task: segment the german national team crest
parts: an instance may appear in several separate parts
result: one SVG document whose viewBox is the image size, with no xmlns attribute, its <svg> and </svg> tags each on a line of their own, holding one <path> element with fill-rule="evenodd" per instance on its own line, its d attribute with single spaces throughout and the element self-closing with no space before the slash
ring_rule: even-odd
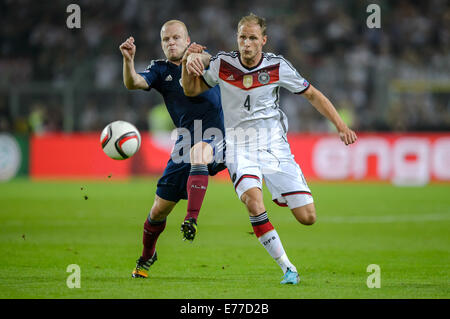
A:
<svg viewBox="0 0 450 319">
<path fill-rule="evenodd" d="M 265 85 L 265 84 L 269 83 L 270 79 L 270 78 L 269 74 L 265 71 L 261 71 L 263 72 L 260 72 L 258 76 L 258 80 L 261 84 Z"/>
<path fill-rule="evenodd" d="M 244 75 L 243 80 L 243 86 L 246 88 L 250 88 L 252 86 L 253 82 L 253 76 L 251 75 Z"/>
</svg>

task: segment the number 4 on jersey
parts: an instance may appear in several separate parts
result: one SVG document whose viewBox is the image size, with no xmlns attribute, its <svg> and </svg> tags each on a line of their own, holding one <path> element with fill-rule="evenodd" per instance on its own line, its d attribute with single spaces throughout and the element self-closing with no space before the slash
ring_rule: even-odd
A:
<svg viewBox="0 0 450 319">
<path fill-rule="evenodd" d="M 250 95 L 247 95 L 247 96 L 244 103 L 244 107 L 247 108 L 248 111 L 250 111 Z"/>
</svg>

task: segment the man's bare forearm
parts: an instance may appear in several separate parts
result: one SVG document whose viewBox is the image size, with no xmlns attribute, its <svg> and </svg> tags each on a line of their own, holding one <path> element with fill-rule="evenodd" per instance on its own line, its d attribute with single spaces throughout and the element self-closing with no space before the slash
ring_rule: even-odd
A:
<svg viewBox="0 0 450 319">
<path fill-rule="evenodd" d="M 192 74 L 189 74 L 186 67 L 186 61 L 182 61 L 182 84 L 183 90 L 185 95 L 191 97 L 196 96 L 200 94 L 209 89 L 202 79 L 201 76 L 196 76 Z M 209 64 L 209 59 L 208 62 Z"/>
<path fill-rule="evenodd" d="M 335 108 L 328 98 L 325 96 L 318 90 L 313 87 L 310 87 L 314 91 L 310 94 L 306 96 L 310 103 L 323 115 L 334 124 L 338 131 L 342 131 L 347 128 L 347 125 L 345 124 Z"/>
<path fill-rule="evenodd" d="M 136 73 L 134 69 L 134 61 L 132 60 L 128 60 L 124 58 L 123 61 L 123 78 L 124 84 L 127 88 L 128 89 L 134 89 L 135 80 L 134 78 L 134 74 Z"/>
<path fill-rule="evenodd" d="M 123 60 L 123 81 L 128 90 L 141 89 L 148 87 L 147 83 L 145 81 L 141 76 L 136 73 L 134 66 L 134 60 L 129 60 L 125 58 Z"/>
<path fill-rule="evenodd" d="M 304 95 L 313 106 L 323 115 L 334 124 L 339 134 L 340 139 L 347 145 L 353 144 L 357 139 L 356 133 L 352 130 L 345 124 L 335 108 L 329 100 L 328 98 L 323 95 L 320 91 L 316 89 L 312 86 L 305 91 Z"/>
</svg>

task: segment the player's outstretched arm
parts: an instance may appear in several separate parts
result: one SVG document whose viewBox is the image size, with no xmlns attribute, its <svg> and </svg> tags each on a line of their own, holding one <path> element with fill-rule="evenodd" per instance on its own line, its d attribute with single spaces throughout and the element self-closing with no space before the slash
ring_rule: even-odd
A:
<svg viewBox="0 0 450 319">
<path fill-rule="evenodd" d="M 205 52 L 197 52 L 196 48 L 191 46 L 186 52 L 183 58 L 182 63 L 182 83 L 184 94 L 187 96 L 196 96 L 208 90 L 209 88 L 205 83 L 201 77 L 204 69 L 209 65 L 211 55 Z"/>
<path fill-rule="evenodd" d="M 333 105 L 332 104 L 327 97 L 324 96 L 320 91 L 315 88 L 310 84 L 310 87 L 305 91 L 304 95 L 308 100 L 319 112 L 330 120 L 335 126 L 338 131 L 341 140 L 347 145 L 354 143 L 357 139 L 356 133 L 352 130 L 345 124 Z"/>
<path fill-rule="evenodd" d="M 124 84 L 129 90 L 140 89 L 148 89 L 149 85 L 148 84 L 143 77 L 136 73 L 134 66 L 134 58 L 136 51 L 136 47 L 134 43 L 134 37 L 130 37 L 118 47 L 123 55 L 123 78 Z"/>
</svg>

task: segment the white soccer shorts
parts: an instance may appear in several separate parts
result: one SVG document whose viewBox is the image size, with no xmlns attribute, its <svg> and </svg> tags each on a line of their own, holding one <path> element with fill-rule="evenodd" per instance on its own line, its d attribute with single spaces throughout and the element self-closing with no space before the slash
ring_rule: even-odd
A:
<svg viewBox="0 0 450 319">
<path fill-rule="evenodd" d="M 299 166 L 295 161 L 291 153 L 282 152 L 277 154 L 266 151 L 258 151 L 251 154 L 245 154 L 241 153 L 233 157 L 234 161 L 226 161 L 230 176 L 233 182 L 238 197 L 241 198 L 242 194 L 248 190 L 255 187 L 262 189 L 262 180 L 263 178 L 272 196 L 272 200 L 280 206 L 287 207 L 291 209 L 313 203 L 313 197 Z"/>
</svg>

